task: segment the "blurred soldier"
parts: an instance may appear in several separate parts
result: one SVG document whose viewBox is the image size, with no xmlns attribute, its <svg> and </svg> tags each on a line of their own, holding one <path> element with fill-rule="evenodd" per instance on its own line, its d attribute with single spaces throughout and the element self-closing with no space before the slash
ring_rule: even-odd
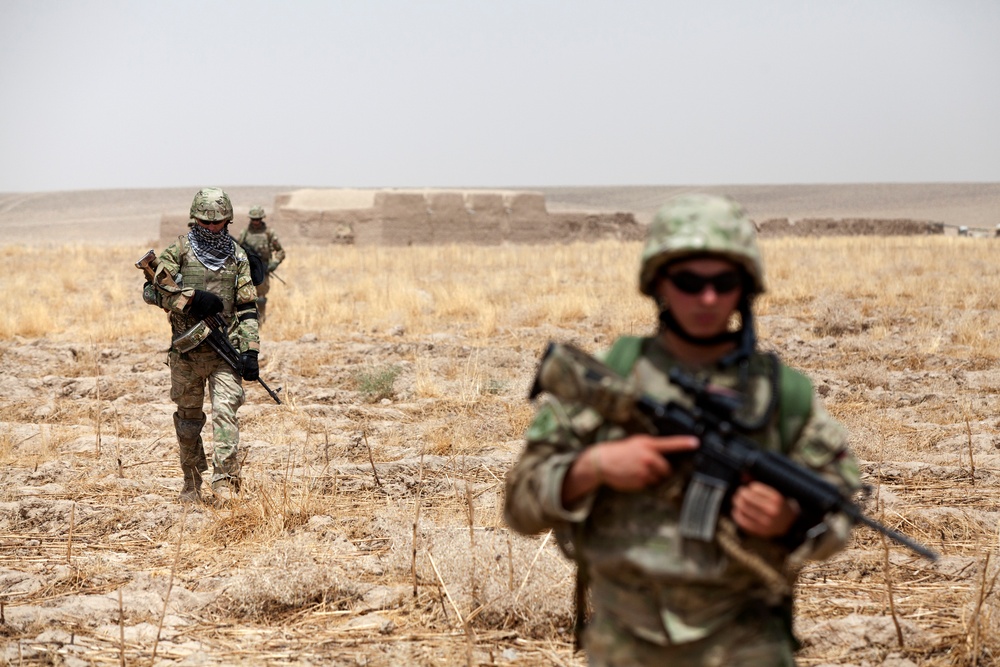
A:
<svg viewBox="0 0 1000 667">
<path fill-rule="evenodd" d="M 244 379 L 255 381 L 258 376 L 259 331 L 255 301 L 256 291 L 251 280 L 249 258 L 227 231 L 234 215 L 229 196 L 220 188 L 204 188 L 195 195 L 190 211 L 192 225 L 189 231 L 160 254 L 154 280 L 155 302 L 170 313 L 173 343 L 167 357 L 171 372 L 171 398 L 178 407 L 173 416 L 185 484 L 179 498 L 183 502 L 201 501 L 202 472 L 208 470 L 201 432 L 206 420 L 203 407 L 206 383 L 212 406 L 214 450 L 211 484 L 214 493 L 225 501 L 240 488 L 239 434 L 236 411 L 244 402 L 244 392 L 240 376 L 205 342 L 185 351 L 178 350 L 179 340 L 204 318 L 220 313 L 226 324 L 230 341 L 241 354 Z"/>
<path fill-rule="evenodd" d="M 506 479 L 505 520 L 515 531 L 531 535 L 553 528 L 565 552 L 577 562 L 579 579 L 589 587 L 593 613 L 582 638 L 591 666 L 691 665 L 748 666 L 793 665 L 792 585 L 805 560 L 827 558 L 845 545 L 851 524 L 841 515 L 816 516 L 764 483 L 747 479 L 738 487 L 712 541 L 704 542 L 679 535 L 680 507 L 692 474 L 692 457 L 666 457 L 698 448 L 696 436 L 661 437 L 632 433 L 603 419 L 595 410 L 549 398 L 526 433 L 525 449 Z M 846 433 L 818 403 L 809 379 L 756 349 L 752 308 L 754 297 L 764 291 L 764 274 L 753 225 L 739 205 L 726 198 L 690 195 L 672 199 L 652 221 L 641 261 L 639 287 L 658 306 L 660 327 L 655 337 L 619 337 L 604 361 L 632 382 L 636 390 L 657 400 L 692 406 L 691 398 L 668 379 L 668 370 L 679 366 L 722 391 L 734 390 L 748 399 L 739 414 L 739 428 L 763 449 L 777 451 L 816 471 L 849 495 L 861 486 L 856 462 L 848 449 Z"/>
<path fill-rule="evenodd" d="M 261 325 L 265 320 L 267 297 L 270 287 L 270 275 L 280 264 L 285 258 L 285 252 L 275 232 L 264 223 L 265 212 L 262 206 L 255 206 L 248 211 L 250 220 L 247 228 L 243 230 L 238 239 L 238 243 L 245 248 L 249 248 L 259 256 L 265 266 L 265 275 L 262 282 L 257 285 L 257 308 Z"/>
</svg>

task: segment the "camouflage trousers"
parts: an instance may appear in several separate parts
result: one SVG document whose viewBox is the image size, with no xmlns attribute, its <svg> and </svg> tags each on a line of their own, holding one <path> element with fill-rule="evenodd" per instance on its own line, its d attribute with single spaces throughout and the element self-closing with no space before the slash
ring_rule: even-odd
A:
<svg viewBox="0 0 1000 667">
<path fill-rule="evenodd" d="M 239 436 L 237 409 L 244 404 L 245 396 L 241 379 L 231 367 L 227 364 L 211 349 L 199 347 L 185 354 L 170 351 L 168 361 L 171 371 L 171 399 L 175 402 L 179 419 L 194 422 L 204 419 L 203 406 L 207 384 L 212 407 L 212 420 L 214 445 L 212 482 L 233 478 L 238 479 L 240 474 L 240 462 L 238 458 Z M 178 431 L 178 438 L 180 443 L 182 467 L 193 464 L 192 455 L 197 453 L 184 451 L 185 442 Z"/>
<path fill-rule="evenodd" d="M 663 646 L 643 640 L 631 633 L 618 621 L 598 610 L 586 628 L 583 639 L 589 667 L 647 667 L 668 665 L 672 667 L 795 667 L 792 640 L 780 618 L 766 614 L 746 614 L 701 640 L 669 646 Z"/>
</svg>

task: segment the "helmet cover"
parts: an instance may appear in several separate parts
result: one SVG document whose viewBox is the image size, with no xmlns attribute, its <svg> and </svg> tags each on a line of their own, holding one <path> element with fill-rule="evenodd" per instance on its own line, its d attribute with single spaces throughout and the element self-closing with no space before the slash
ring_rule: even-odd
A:
<svg viewBox="0 0 1000 667">
<path fill-rule="evenodd" d="M 640 292 L 653 296 L 659 270 L 669 263 L 690 256 L 718 256 L 733 262 L 743 268 L 751 279 L 753 293 L 765 292 L 763 264 L 756 240 L 756 228 L 741 205 L 726 197 L 698 194 L 688 194 L 674 197 L 658 211 L 650 225 L 642 254 L 640 272 Z"/>
<path fill-rule="evenodd" d="M 190 212 L 191 218 L 211 223 L 216 223 L 222 221 L 231 221 L 233 217 L 233 208 L 229 196 L 220 188 L 210 187 L 199 190 L 192 202 Z"/>
</svg>

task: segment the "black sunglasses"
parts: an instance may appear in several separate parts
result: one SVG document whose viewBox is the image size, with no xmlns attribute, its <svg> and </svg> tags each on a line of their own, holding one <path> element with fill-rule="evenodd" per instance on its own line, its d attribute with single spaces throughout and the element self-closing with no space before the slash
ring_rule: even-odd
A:
<svg viewBox="0 0 1000 667">
<path fill-rule="evenodd" d="M 700 275 L 690 271 L 680 271 L 675 273 L 665 273 L 664 277 L 682 292 L 692 295 L 701 294 L 710 284 L 718 295 L 728 293 L 742 286 L 743 280 L 740 271 L 727 271 L 709 276 Z"/>
</svg>

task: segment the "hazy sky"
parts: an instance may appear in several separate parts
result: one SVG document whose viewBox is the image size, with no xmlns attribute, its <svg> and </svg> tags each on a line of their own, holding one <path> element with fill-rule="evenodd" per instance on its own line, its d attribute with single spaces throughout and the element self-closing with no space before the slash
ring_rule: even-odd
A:
<svg viewBox="0 0 1000 667">
<path fill-rule="evenodd" d="M 1000 181 L 1000 0 L 254 0 L 0 0 L 0 191 L 220 185 L 411 186 L 507 186 Z"/>
</svg>

